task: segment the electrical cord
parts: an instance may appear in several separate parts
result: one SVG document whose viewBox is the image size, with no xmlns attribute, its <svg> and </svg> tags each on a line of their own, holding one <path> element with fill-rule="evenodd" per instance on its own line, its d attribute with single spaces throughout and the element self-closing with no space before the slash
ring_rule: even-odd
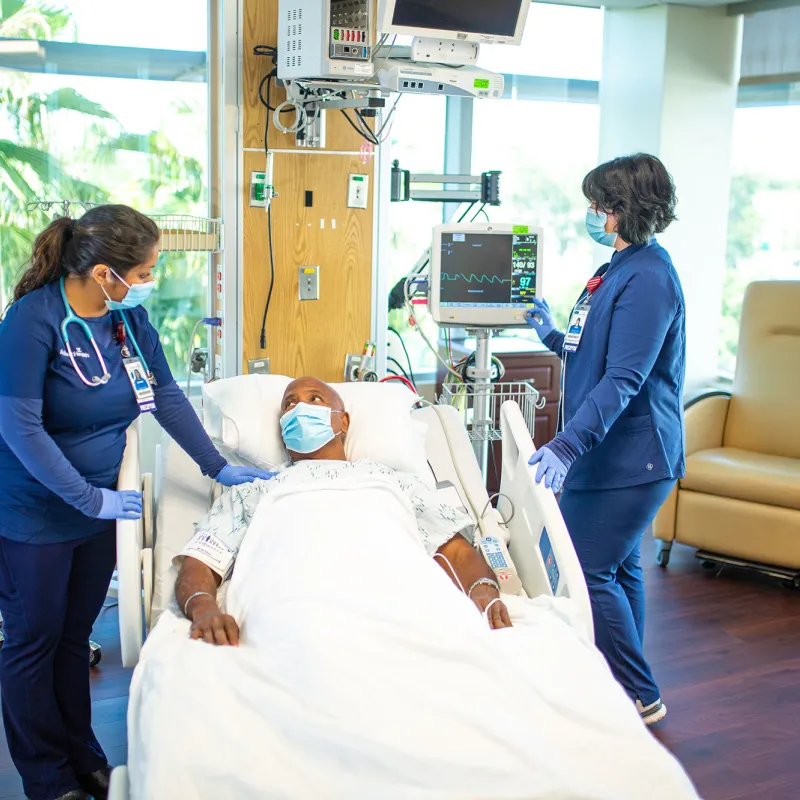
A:
<svg viewBox="0 0 800 800">
<path fill-rule="evenodd" d="M 389 326 L 388 328 L 389 332 L 393 333 L 399 340 L 402 348 L 405 354 L 408 365 L 408 374 L 413 384 L 416 384 L 412 363 L 407 347 L 401 334 L 393 327 Z"/>
<path fill-rule="evenodd" d="M 195 324 L 190 337 L 188 352 L 189 352 L 187 370 L 187 378 L 186 395 L 187 399 L 191 399 L 190 393 L 192 369 L 192 356 L 194 348 L 194 342 L 199 326 L 204 323 L 201 317 Z"/>
<path fill-rule="evenodd" d="M 364 139 L 369 143 L 375 146 L 380 145 L 380 142 L 375 138 L 370 129 L 366 129 L 369 131 L 369 135 L 367 134 L 354 122 L 345 109 L 339 109 L 352 128 Z"/>
<path fill-rule="evenodd" d="M 482 516 L 485 516 L 485 514 L 494 499 L 500 497 L 505 497 L 508 502 L 511 506 L 512 513 L 508 519 L 503 519 L 503 524 L 506 525 L 513 520 L 515 513 L 515 508 L 512 500 L 507 494 L 500 492 L 496 492 L 490 496 L 482 512 Z"/>
<path fill-rule="evenodd" d="M 268 235 L 270 263 L 270 282 L 262 319 L 259 341 L 260 349 L 265 350 L 267 345 L 266 330 L 268 313 L 270 308 L 275 282 L 275 265 L 273 241 L 273 230 L 271 210 L 272 200 L 272 187 L 267 187 L 267 191 L 270 195 L 267 199 Z M 266 169 L 268 172 L 269 152 L 269 146 L 268 139 L 269 129 L 271 89 L 271 76 L 268 76 L 267 83 L 266 114 L 264 136 L 264 147 L 266 163 Z"/>
<path fill-rule="evenodd" d="M 393 357 L 387 355 L 387 361 L 393 363 L 400 372 L 396 374 L 402 375 L 410 384 L 412 382 L 410 377 L 400 363 Z"/>
</svg>

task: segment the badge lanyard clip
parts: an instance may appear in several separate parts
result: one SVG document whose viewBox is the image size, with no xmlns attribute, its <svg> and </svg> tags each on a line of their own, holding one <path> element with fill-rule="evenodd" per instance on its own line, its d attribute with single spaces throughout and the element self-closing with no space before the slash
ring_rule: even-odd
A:
<svg viewBox="0 0 800 800">
<path fill-rule="evenodd" d="M 602 276 L 595 276 L 588 281 L 585 292 L 572 311 L 567 331 L 565 335 L 563 348 L 564 352 L 577 352 L 591 308 L 591 296 L 603 282 Z"/>
</svg>

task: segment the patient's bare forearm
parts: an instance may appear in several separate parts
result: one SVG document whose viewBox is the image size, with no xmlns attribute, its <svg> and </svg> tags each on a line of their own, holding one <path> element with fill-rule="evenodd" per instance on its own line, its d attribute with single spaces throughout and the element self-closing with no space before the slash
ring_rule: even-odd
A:
<svg viewBox="0 0 800 800">
<path fill-rule="evenodd" d="M 449 541 L 439 548 L 437 552 L 446 558 L 464 590 L 468 591 L 475 581 L 484 578 L 494 579 L 494 574 L 480 553 L 460 535 L 456 535 Z M 449 576 L 453 579 L 451 571 L 447 564 L 441 559 L 437 558 L 436 560 Z"/>
<path fill-rule="evenodd" d="M 212 604 L 216 608 L 216 594 L 221 578 L 206 565 L 200 561 L 191 557 L 185 557 L 176 582 L 175 592 L 179 608 L 189 619 L 193 619 L 193 612 L 202 607 L 208 608 Z M 187 609 L 186 602 L 190 601 Z"/>
</svg>

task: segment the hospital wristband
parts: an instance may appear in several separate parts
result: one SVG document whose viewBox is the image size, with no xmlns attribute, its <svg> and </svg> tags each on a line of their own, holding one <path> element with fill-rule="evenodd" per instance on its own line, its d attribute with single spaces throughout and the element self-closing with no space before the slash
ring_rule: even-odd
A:
<svg viewBox="0 0 800 800">
<path fill-rule="evenodd" d="M 484 577 L 475 581 L 470 587 L 466 595 L 471 599 L 472 591 L 480 585 L 491 585 L 500 595 L 500 587 L 498 583 L 494 580 L 489 578 Z"/>
<path fill-rule="evenodd" d="M 192 594 L 186 601 L 184 605 L 184 616 L 189 620 L 188 611 L 188 607 L 191 601 L 201 596 L 206 596 L 213 600 L 215 599 L 211 593 L 204 591 L 199 591 Z"/>
</svg>

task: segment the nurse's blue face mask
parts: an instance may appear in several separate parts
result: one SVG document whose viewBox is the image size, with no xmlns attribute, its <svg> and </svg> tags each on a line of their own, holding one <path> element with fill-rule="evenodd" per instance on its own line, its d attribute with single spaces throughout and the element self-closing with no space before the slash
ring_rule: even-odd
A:
<svg viewBox="0 0 800 800">
<path fill-rule="evenodd" d="M 587 211 L 585 222 L 587 231 L 593 240 L 602 245 L 613 247 L 617 239 L 617 233 L 607 233 L 605 229 L 606 223 L 608 218 L 606 213 L 590 207 Z"/>
<path fill-rule="evenodd" d="M 334 433 L 331 423 L 331 413 L 342 413 L 327 407 L 300 402 L 280 417 L 280 422 L 283 440 L 288 450 L 296 453 L 307 454 L 318 451 L 341 433 Z"/>
<path fill-rule="evenodd" d="M 116 278 L 129 289 L 122 301 L 115 301 L 110 298 L 104 287 L 100 286 L 107 298 L 105 302 L 107 307 L 111 311 L 117 311 L 135 308 L 139 306 L 146 301 L 155 287 L 155 282 L 151 281 L 146 283 L 129 284 L 117 274 L 114 270 L 109 268 Z"/>
</svg>

